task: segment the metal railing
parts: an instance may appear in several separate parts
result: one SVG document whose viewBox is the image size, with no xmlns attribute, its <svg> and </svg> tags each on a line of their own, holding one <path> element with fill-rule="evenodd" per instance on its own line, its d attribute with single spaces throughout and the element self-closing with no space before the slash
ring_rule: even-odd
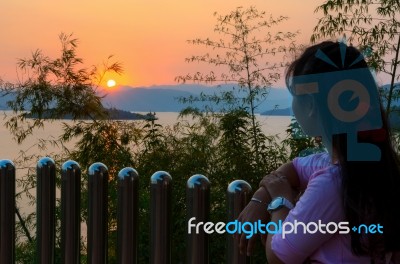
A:
<svg viewBox="0 0 400 264">
<path fill-rule="evenodd" d="M 61 173 L 61 252 L 62 262 L 70 264 L 80 263 L 80 245 L 81 221 L 80 217 L 81 203 L 81 169 L 77 162 L 70 160 L 62 164 Z M 107 263 L 108 177 L 108 169 L 103 163 L 93 163 L 88 170 L 88 205 L 87 234 L 87 257 L 88 263 Z M 118 263 L 137 263 L 138 255 L 138 222 L 139 207 L 138 202 L 139 176 L 135 169 L 129 167 L 121 170 L 118 175 L 117 248 Z M 56 199 L 56 169 L 55 162 L 50 158 L 46 157 L 39 160 L 37 164 L 37 227 L 36 242 L 37 250 L 36 259 L 37 263 L 54 263 L 56 223 L 55 217 Z M 151 234 L 150 263 L 171 263 L 171 211 L 172 177 L 167 172 L 159 171 L 151 175 L 150 184 L 151 205 L 150 212 Z M 0 263 L 15 263 L 15 213 L 20 217 L 15 202 L 15 190 L 16 170 L 14 164 L 9 160 L 0 160 Z M 210 215 L 210 181 L 204 175 L 194 175 L 188 179 L 186 186 L 187 200 L 187 215 L 188 219 L 195 217 L 197 221 L 208 222 Z M 251 198 L 252 190 L 248 182 L 237 180 L 229 184 L 227 189 L 228 213 L 228 222 L 235 219 Z M 201 264 L 209 264 L 209 237 L 204 231 L 197 234 L 193 233 L 188 234 L 187 257 L 187 263 Z M 237 242 L 229 235 L 227 243 L 228 256 L 227 263 L 239 264 L 250 263 L 250 259 L 243 255 L 239 254 Z"/>
</svg>

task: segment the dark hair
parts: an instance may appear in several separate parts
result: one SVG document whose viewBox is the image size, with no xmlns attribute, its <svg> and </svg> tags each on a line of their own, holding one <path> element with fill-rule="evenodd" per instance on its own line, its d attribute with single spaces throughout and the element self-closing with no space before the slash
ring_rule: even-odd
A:
<svg viewBox="0 0 400 264">
<path fill-rule="evenodd" d="M 351 231 L 351 243 L 352 251 L 358 255 L 368 254 L 372 256 L 384 252 L 400 250 L 400 173 L 398 157 L 393 148 L 390 131 L 384 112 L 381 106 L 382 128 L 368 131 L 358 132 L 358 143 L 371 143 L 379 147 L 381 151 L 381 159 L 377 161 L 347 161 L 347 138 L 346 134 L 333 135 L 332 140 L 332 146 L 339 159 L 342 181 L 342 198 L 345 215 L 351 227 L 363 224 L 381 224 L 383 228 L 383 234 L 360 234 Z M 290 79 L 295 76 L 330 72 L 341 70 L 319 59 L 315 55 L 318 50 L 322 51 L 337 65 L 341 65 L 340 45 L 336 42 L 326 41 L 308 48 L 288 68 L 286 75 L 286 82 L 291 90 Z M 360 51 L 349 45 L 346 49 L 346 55 L 344 65 L 345 69 L 367 68 L 367 62 L 363 59 L 354 65 L 350 64 L 360 56 Z"/>
</svg>

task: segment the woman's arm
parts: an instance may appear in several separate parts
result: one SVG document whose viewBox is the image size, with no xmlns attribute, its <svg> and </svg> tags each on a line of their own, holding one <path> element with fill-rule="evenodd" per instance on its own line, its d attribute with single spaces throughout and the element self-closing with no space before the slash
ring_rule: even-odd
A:
<svg viewBox="0 0 400 264">
<path fill-rule="evenodd" d="M 272 234 L 268 234 L 266 242 L 265 247 L 268 264 L 284 264 L 275 254 L 272 249 Z M 290 210 L 286 208 L 282 208 L 277 211 L 273 213 L 272 212 L 271 220 L 269 221 L 277 223 L 281 220 L 283 221 L 287 216 Z"/>
<path fill-rule="evenodd" d="M 264 223 L 269 222 L 269 214 L 267 211 L 267 206 L 272 200 L 266 187 L 263 182 L 271 175 L 269 174 L 264 177 L 260 183 L 260 188 L 254 193 L 253 197 L 262 202 L 260 203 L 252 201 L 245 207 L 237 219 L 241 222 L 252 222 L 260 220 Z M 275 172 L 280 174 L 285 175 L 294 192 L 298 194 L 299 182 L 297 173 L 291 161 L 279 167 Z M 235 237 L 240 240 L 239 247 L 241 253 L 243 254 L 252 255 L 254 247 L 256 241 L 259 236 L 254 235 L 250 239 L 246 239 L 244 234 Z M 266 236 L 261 236 L 263 243 L 265 242 Z"/>
<path fill-rule="evenodd" d="M 292 189 L 297 190 L 298 192 L 300 184 L 299 177 L 295 168 L 293 164 L 293 162 L 289 162 L 280 166 L 275 172 L 285 176 L 289 183 Z M 266 185 L 266 181 L 270 174 L 264 177 L 260 182 L 260 187 L 267 189 Z"/>
<path fill-rule="evenodd" d="M 314 175 L 313 180 L 309 181 L 305 191 L 297 202 L 294 208 L 289 211 L 283 208 L 272 212 L 271 221 L 278 222 L 282 219 L 282 226 L 277 226 L 282 229 L 282 233 L 269 234 L 265 248 L 267 257 L 269 263 L 280 263 L 279 261 L 286 263 L 302 263 L 327 241 L 333 238 L 336 233 L 326 232 L 325 226 L 330 222 L 338 223 L 345 220 L 340 193 L 340 181 L 335 180 L 339 174 L 339 168 L 334 167 L 324 170 L 320 170 Z M 272 198 L 281 196 L 293 203 L 294 196 L 290 197 L 290 183 L 284 181 L 282 176 L 277 176 L 278 181 L 272 183 L 273 177 L 268 178 L 270 182 L 266 183 L 268 192 Z M 304 231 L 308 229 L 301 225 L 307 225 L 310 223 L 317 223 L 318 229 L 312 232 Z M 296 222 L 301 224 L 294 228 L 297 232 L 290 230 Z"/>
<path fill-rule="evenodd" d="M 295 196 L 293 194 L 293 188 L 289 180 L 284 173 L 284 170 L 278 170 L 277 172 L 271 173 L 269 177 L 263 180 L 262 184 L 264 184 L 266 189 L 270 195 L 271 199 L 278 197 L 283 197 L 293 204 Z M 267 259 L 269 264 L 284 264 L 275 254 L 272 249 L 272 234 L 268 234 L 266 244 L 265 246 Z M 289 209 L 285 207 L 282 207 L 271 213 L 271 217 L 270 222 L 274 222 L 278 226 L 279 221 L 284 221 L 289 213 Z"/>
<path fill-rule="evenodd" d="M 299 189 L 300 183 L 298 175 L 294 166 L 292 162 L 289 162 L 282 165 L 275 171 L 273 172 L 276 172 L 285 176 L 289 183 L 291 187 L 294 191 L 298 191 Z M 253 198 L 255 198 L 262 201 L 263 203 L 268 204 L 271 202 L 271 198 L 268 192 L 267 193 L 267 188 L 265 185 L 265 180 L 271 175 L 269 174 L 268 174 L 261 180 L 259 185 L 259 189 L 254 193 Z"/>
</svg>

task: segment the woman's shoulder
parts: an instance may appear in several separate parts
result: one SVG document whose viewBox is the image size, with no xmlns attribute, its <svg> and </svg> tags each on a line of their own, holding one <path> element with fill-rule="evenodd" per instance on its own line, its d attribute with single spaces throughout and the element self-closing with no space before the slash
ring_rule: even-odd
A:
<svg viewBox="0 0 400 264">
<path fill-rule="evenodd" d="M 299 172 L 302 171 L 309 175 L 315 171 L 324 168 L 328 167 L 333 164 L 331 164 L 331 159 L 329 153 L 325 152 L 321 152 L 323 153 L 318 153 L 309 155 L 304 157 L 298 157 L 293 160 L 293 164 L 298 173 Z"/>
<path fill-rule="evenodd" d="M 299 163 L 319 163 L 322 165 L 328 165 L 330 162 L 330 156 L 328 152 L 321 152 L 319 153 L 312 154 L 305 156 L 301 157 L 297 157 L 292 161 Z"/>
<path fill-rule="evenodd" d="M 294 159 L 292 163 L 297 173 L 299 179 L 300 185 L 300 189 L 305 189 L 310 179 L 314 174 L 322 169 L 329 167 L 331 165 L 330 160 L 330 155 L 326 152 L 321 153 L 313 154 L 303 157 L 298 157 Z"/>
</svg>

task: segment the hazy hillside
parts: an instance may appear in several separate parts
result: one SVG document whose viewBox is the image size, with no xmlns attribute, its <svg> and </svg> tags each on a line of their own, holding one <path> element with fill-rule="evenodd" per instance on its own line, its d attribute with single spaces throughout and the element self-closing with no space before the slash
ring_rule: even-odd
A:
<svg viewBox="0 0 400 264">
<path fill-rule="evenodd" d="M 261 113 L 261 115 L 279 116 L 288 116 L 292 115 L 292 112 L 290 106 L 289 108 L 279 109 L 281 108 L 269 110 Z"/>
<path fill-rule="evenodd" d="M 178 103 L 175 99 L 184 96 L 189 96 L 193 93 L 170 89 L 148 88 L 129 88 L 125 87 L 115 91 L 109 92 L 103 100 L 104 105 L 107 107 L 113 107 L 127 111 L 146 112 L 177 112 L 182 109 L 182 105 Z"/>
<path fill-rule="evenodd" d="M 162 86 L 140 87 L 133 88 L 128 86 L 116 88 L 112 90 L 108 90 L 98 91 L 102 95 L 106 95 L 103 101 L 106 108 L 115 108 L 127 111 L 138 112 L 178 112 L 186 106 L 179 102 L 178 98 L 182 97 L 195 96 L 201 93 L 210 94 L 218 93 L 221 91 L 225 91 L 233 89 L 231 85 L 226 85 L 219 87 L 211 87 L 200 85 L 167 85 Z M 268 110 L 275 109 L 277 104 L 281 108 L 287 108 L 290 104 L 290 97 L 289 92 L 285 89 L 271 88 L 267 100 L 260 105 L 258 111 L 260 113 Z M 0 97 L 0 109 L 4 110 L 8 109 L 6 101 L 13 100 L 13 95 L 8 95 L 5 97 Z M 204 104 L 200 103 L 195 106 L 201 107 L 205 105 Z M 242 94 L 238 93 L 238 97 Z"/>
<path fill-rule="evenodd" d="M 130 111 L 147 112 L 151 111 L 160 112 L 177 112 L 188 105 L 184 105 L 178 101 L 178 97 L 185 97 L 199 95 L 200 93 L 211 94 L 233 89 L 231 85 L 224 85 L 220 87 L 210 87 L 199 85 L 171 85 L 169 86 L 162 86 L 140 87 L 135 88 L 129 87 L 121 87 L 112 91 L 108 91 L 107 96 L 103 99 L 105 106 L 110 107 L 115 107 L 123 110 Z M 287 108 L 290 104 L 290 93 L 285 89 L 271 88 L 267 100 L 260 105 L 258 111 L 259 113 L 276 108 L 277 104 L 280 108 Z M 200 103 L 196 105 L 200 107 L 205 104 Z"/>
<path fill-rule="evenodd" d="M 186 85 L 165 85 L 145 87 L 131 87 L 127 86 L 116 88 L 112 90 L 108 90 L 100 91 L 100 94 L 107 96 L 102 100 L 106 108 L 115 108 L 127 111 L 136 112 L 178 112 L 187 105 L 178 102 L 178 98 L 199 95 L 200 93 L 211 94 L 217 93 L 223 91 L 231 90 L 233 85 L 223 85 L 220 87 L 213 86 L 195 85 L 184 84 Z M 268 97 L 259 107 L 257 111 L 258 113 L 270 115 L 287 115 L 290 113 L 291 99 L 290 93 L 284 88 L 271 88 Z M 8 109 L 6 102 L 13 99 L 13 95 L 7 95 L 7 97 L 0 97 L 0 109 Z M 400 107 L 400 100 L 392 104 Z M 198 103 L 196 107 L 201 107 L 205 104 Z M 243 96 L 243 93 L 237 92 L 237 96 Z M 387 89 L 388 85 L 383 85 L 384 89 Z"/>
</svg>

